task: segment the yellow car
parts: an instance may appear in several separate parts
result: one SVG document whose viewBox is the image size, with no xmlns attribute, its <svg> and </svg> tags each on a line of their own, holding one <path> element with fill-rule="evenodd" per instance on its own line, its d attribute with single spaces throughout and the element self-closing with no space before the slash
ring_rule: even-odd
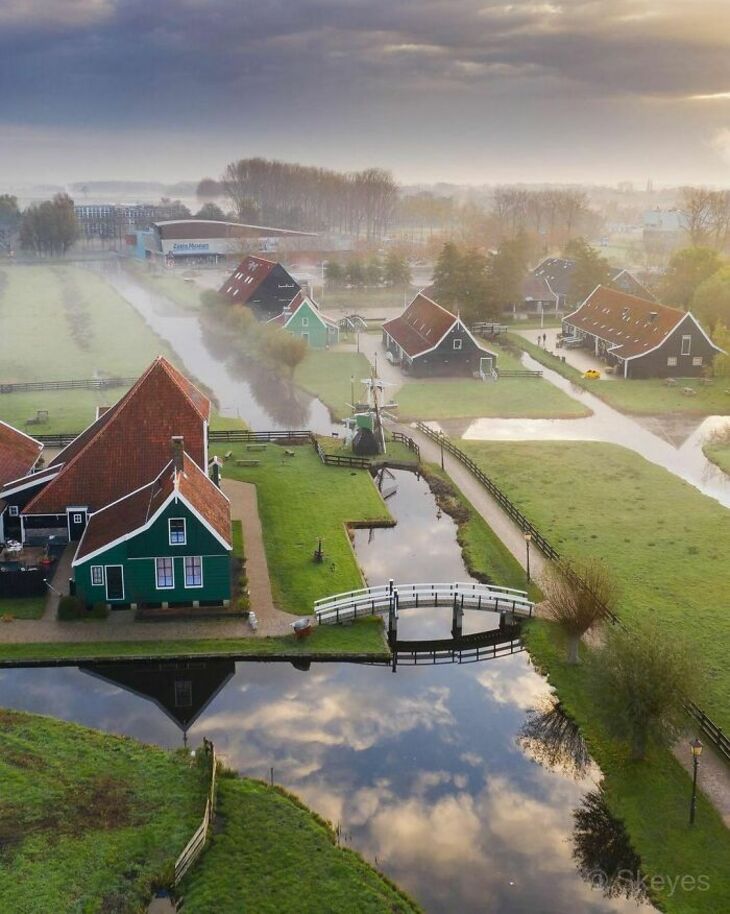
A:
<svg viewBox="0 0 730 914">
<path fill-rule="evenodd" d="M 600 379 L 601 375 L 600 371 L 596 369 L 590 369 L 585 371 L 582 378 L 591 380 Z"/>
</svg>

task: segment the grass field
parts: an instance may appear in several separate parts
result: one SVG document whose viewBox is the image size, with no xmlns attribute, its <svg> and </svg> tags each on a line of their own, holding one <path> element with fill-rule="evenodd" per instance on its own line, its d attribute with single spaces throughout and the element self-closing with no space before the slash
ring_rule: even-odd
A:
<svg viewBox="0 0 730 914">
<path fill-rule="evenodd" d="M 703 446 L 703 451 L 706 457 L 726 473 L 730 476 L 730 444 L 707 444 Z"/>
<path fill-rule="evenodd" d="M 519 378 L 503 378 L 496 382 L 485 382 L 468 378 L 408 380 L 394 395 L 399 405 L 399 417 L 405 421 L 417 419 L 431 420 L 486 417 L 521 418 L 574 418 L 590 415 L 590 410 L 543 379 Z"/>
<path fill-rule="evenodd" d="M 43 717 L 0 710 L 0 782 L 0 910 L 9 914 L 48 914 L 54 912 L 144 911 L 154 884 L 164 878 L 202 818 L 208 774 L 202 765 L 192 764 L 189 756 L 173 754 L 126 739 Z"/>
<path fill-rule="evenodd" d="M 368 472 L 324 466 L 310 445 L 293 448 L 294 457 L 286 457 L 283 448 L 271 444 L 257 456 L 262 465 L 251 468 L 235 467 L 235 457 L 243 455 L 245 445 L 231 447 L 234 457 L 227 466 L 226 476 L 255 484 L 274 599 L 279 608 L 298 614 L 311 612 L 313 601 L 325 596 L 362 587 L 362 578 L 346 529 L 346 523 L 391 522 L 388 511 Z M 313 562 L 313 553 L 321 536 L 326 560 L 320 564 Z"/>
<path fill-rule="evenodd" d="M 584 380 L 581 372 L 569 365 L 561 362 L 559 358 L 515 334 L 509 334 L 508 338 L 542 364 L 592 393 L 619 411 L 635 415 L 681 414 L 702 416 L 730 414 L 730 383 L 725 379 L 716 379 L 712 385 L 703 385 L 699 379 L 683 380 L 674 387 L 667 387 L 661 379 L 607 381 L 598 383 Z M 688 396 L 681 391 L 686 387 L 691 388 L 696 392 L 693 396 Z"/>
<path fill-rule="evenodd" d="M 727 901 L 730 896 L 730 871 L 726 865 L 730 855 L 730 834 L 715 808 L 699 792 L 696 828 L 688 827 L 690 782 L 687 774 L 668 750 L 650 749 L 645 762 L 632 761 L 627 750 L 608 736 L 600 704 L 586 687 L 583 667 L 565 664 L 565 649 L 551 626 L 544 621 L 529 622 L 527 645 L 532 658 L 557 690 L 562 707 L 579 724 L 592 756 L 604 773 L 603 787 L 607 803 L 613 815 L 625 824 L 633 846 L 641 858 L 643 872 L 649 875 L 671 877 L 674 886 L 655 893 L 654 898 L 661 910 L 674 914 L 707 914 L 727 910 Z M 696 884 L 700 877 L 706 877 L 709 888 L 701 891 L 687 889 L 693 878 Z M 687 877 L 684 887 L 680 882 L 683 876 Z"/>
<path fill-rule="evenodd" d="M 367 318 L 367 312 L 371 312 L 376 316 L 380 316 L 380 310 L 397 308 L 402 310 L 413 298 L 418 290 L 414 287 L 410 287 L 405 290 L 401 288 L 341 289 L 326 287 L 323 297 L 320 293 L 320 289 L 317 285 L 314 291 L 318 302 L 325 313 L 342 310 L 348 313 L 362 313 Z"/>
<path fill-rule="evenodd" d="M 401 914 L 421 910 L 353 851 L 337 847 L 331 827 L 290 795 L 256 781 L 222 777 L 219 781 L 219 808 L 221 819 L 210 846 L 200 862 L 191 872 L 181 887 L 186 914 L 241 914 L 249 911 L 256 914 L 279 914 L 284 911 L 299 914 Z"/>
<path fill-rule="evenodd" d="M 709 684 L 699 703 L 726 731 L 730 725 L 730 669 L 727 664 L 730 624 L 727 609 L 730 586 L 730 512 L 660 467 L 619 446 L 595 443 L 553 442 L 488 443 L 464 441 L 461 447 L 482 467 L 560 552 L 568 556 L 600 556 L 615 573 L 621 590 L 618 614 L 627 622 L 656 614 L 669 628 L 681 628 L 709 673 Z"/>
<path fill-rule="evenodd" d="M 142 283 L 152 291 L 170 299 L 187 310 L 197 310 L 202 307 L 200 296 L 204 289 L 193 281 L 186 280 L 179 273 L 166 270 L 159 270 L 153 271 L 145 264 L 134 261 L 128 261 L 126 267 L 138 281 Z"/>
<path fill-rule="evenodd" d="M 0 618 L 4 616 L 11 617 L 15 619 L 37 619 L 42 617 L 45 607 L 46 595 L 36 597 L 4 599 L 0 599 Z"/>
<path fill-rule="evenodd" d="M 310 350 L 303 361 L 296 370 L 294 378 L 296 384 L 311 394 L 318 397 L 327 405 L 334 416 L 341 418 L 352 413 L 348 406 L 351 401 L 352 389 L 351 377 L 355 379 L 355 396 L 359 396 L 362 390 L 361 379 L 370 375 L 370 366 L 366 357 L 361 353 L 337 351 Z"/>
</svg>

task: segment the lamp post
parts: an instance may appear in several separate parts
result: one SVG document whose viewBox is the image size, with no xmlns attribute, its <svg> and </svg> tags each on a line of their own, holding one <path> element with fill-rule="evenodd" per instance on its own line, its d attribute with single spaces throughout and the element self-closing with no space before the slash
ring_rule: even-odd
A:
<svg viewBox="0 0 730 914">
<path fill-rule="evenodd" d="M 690 742 L 690 747 L 693 759 L 693 782 L 690 812 L 689 824 L 694 826 L 696 813 L 697 789 L 697 781 L 699 760 L 703 749 L 703 745 L 699 738 L 696 738 Z"/>
<path fill-rule="evenodd" d="M 440 432 L 439 435 L 440 450 L 441 466 L 442 471 L 444 471 L 444 459 L 443 436 L 443 432 Z"/>
<path fill-rule="evenodd" d="M 526 545 L 526 577 L 528 585 L 531 581 L 530 568 L 530 547 L 532 536 L 530 532 L 525 532 L 524 537 Z"/>
</svg>

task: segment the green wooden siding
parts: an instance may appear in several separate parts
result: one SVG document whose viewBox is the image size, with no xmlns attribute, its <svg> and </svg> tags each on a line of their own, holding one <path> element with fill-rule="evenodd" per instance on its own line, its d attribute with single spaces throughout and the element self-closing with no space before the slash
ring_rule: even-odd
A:
<svg viewBox="0 0 730 914">
<path fill-rule="evenodd" d="M 120 603 L 190 603 L 194 601 L 228 601 L 231 595 L 230 554 L 184 505 L 173 501 L 149 529 L 126 541 L 118 544 L 74 568 L 77 595 L 88 604 L 99 602 Z M 117 600 L 107 600 L 105 584 L 97 585 L 92 584 L 91 572 L 92 566 L 122 565 L 124 577 L 124 598 Z M 203 587 L 185 587 L 184 556 L 202 556 Z M 173 557 L 174 588 L 157 589 L 155 559 L 159 557 Z M 186 543 L 182 545 L 169 545 L 168 522 L 169 518 L 184 518 L 186 522 Z"/>
<path fill-rule="evenodd" d="M 328 345 L 335 345 L 338 341 L 338 331 L 324 322 L 316 310 L 309 302 L 305 301 L 297 310 L 284 328 L 293 335 L 301 337 L 308 333 L 308 343 L 311 348 L 320 349 L 324 348 Z"/>
</svg>

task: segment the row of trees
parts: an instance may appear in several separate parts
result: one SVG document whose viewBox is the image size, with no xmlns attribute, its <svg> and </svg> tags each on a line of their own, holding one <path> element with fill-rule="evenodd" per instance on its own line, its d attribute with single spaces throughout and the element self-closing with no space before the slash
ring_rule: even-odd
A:
<svg viewBox="0 0 730 914">
<path fill-rule="evenodd" d="M 687 231 L 692 246 L 704 246 L 719 250 L 727 250 L 730 246 L 730 190 L 714 190 L 702 187 L 688 187 L 683 189 L 681 199 L 681 207 L 687 218 Z"/>
<path fill-rule="evenodd" d="M 331 259 L 325 266 L 325 278 L 330 285 L 335 287 L 347 285 L 358 287 L 366 286 L 375 287 L 385 285 L 391 287 L 405 287 L 411 283 L 411 270 L 406 257 L 395 251 L 391 251 L 383 258 L 375 256 L 365 261 L 357 258 L 353 258 L 343 263 Z"/>
<path fill-rule="evenodd" d="M 263 223 L 307 230 L 330 230 L 346 232 L 372 239 L 382 238 L 389 227 L 398 194 L 398 188 L 390 172 L 376 168 L 350 173 L 259 158 L 248 158 L 229 163 L 226 167 L 220 183 L 242 223 Z"/>
<path fill-rule="evenodd" d="M 512 239 L 521 234 L 531 235 L 539 239 L 545 249 L 563 247 L 570 239 L 580 236 L 594 236 L 600 227 L 601 217 L 589 207 L 587 194 L 581 190 L 566 188 L 532 189 L 506 186 L 494 189 L 491 213 L 499 239 Z"/>
<path fill-rule="evenodd" d="M 42 256 L 56 256 L 63 255 L 79 237 L 80 233 L 79 225 L 74 212 L 74 202 L 67 194 L 59 193 L 52 200 L 30 205 L 23 213 L 19 225 L 19 235 L 21 247 Z"/>
</svg>

